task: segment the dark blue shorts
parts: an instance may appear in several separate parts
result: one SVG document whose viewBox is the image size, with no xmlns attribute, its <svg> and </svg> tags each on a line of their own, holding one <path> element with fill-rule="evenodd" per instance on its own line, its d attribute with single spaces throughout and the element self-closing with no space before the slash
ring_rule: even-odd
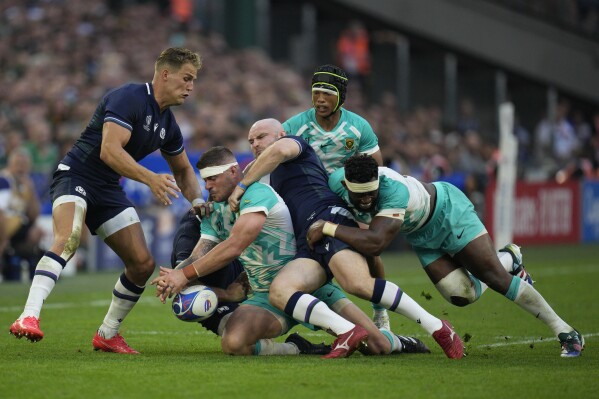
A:
<svg viewBox="0 0 599 399">
<path fill-rule="evenodd" d="M 200 231 L 201 221 L 193 214 L 187 211 L 180 220 L 173 243 L 173 251 L 171 257 L 171 267 L 175 267 L 179 263 L 189 257 L 201 236 Z M 241 263 L 236 259 L 227 266 L 201 278 L 200 281 L 203 285 L 225 289 L 239 276 L 244 269 Z M 216 312 L 209 318 L 199 323 L 208 330 L 218 335 L 218 328 L 221 321 L 226 315 L 232 313 L 240 304 L 236 302 L 219 302 Z"/>
<path fill-rule="evenodd" d="M 63 171 L 59 170 L 53 173 L 53 181 L 50 188 L 50 193 L 53 203 L 59 196 L 70 195 L 77 196 L 85 200 L 88 208 L 86 214 L 85 222 L 92 234 L 96 236 L 96 230 L 103 224 L 128 208 L 133 208 L 133 204 L 128 200 L 122 188 L 118 182 L 109 183 L 105 182 L 101 183 L 84 177 L 70 171 Z"/>
<path fill-rule="evenodd" d="M 301 258 L 307 258 L 315 260 L 325 269 L 328 280 L 332 279 L 333 275 L 328 266 L 331 258 L 338 252 L 345 249 L 353 249 L 350 245 L 333 237 L 328 236 L 324 236 L 322 240 L 315 244 L 314 250 L 311 250 L 306 240 L 306 235 L 311 223 L 320 219 L 334 223 L 351 227 L 359 227 L 352 215 L 347 209 L 335 206 L 336 207 L 330 207 L 313 218 L 302 231 L 299 237 L 296 237 L 297 247 L 297 253 L 294 259 Z"/>
</svg>

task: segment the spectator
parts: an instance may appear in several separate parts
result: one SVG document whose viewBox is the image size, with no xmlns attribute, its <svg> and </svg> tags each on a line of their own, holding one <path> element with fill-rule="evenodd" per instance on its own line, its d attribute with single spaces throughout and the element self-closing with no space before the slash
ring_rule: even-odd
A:
<svg viewBox="0 0 599 399">
<path fill-rule="evenodd" d="M 12 270 L 8 269 L 10 258 L 15 256 L 28 262 L 31 274 L 40 258 L 42 252 L 38 246 L 43 234 L 41 229 L 35 225 L 40 209 L 40 205 L 30 173 L 31 169 L 31 159 L 29 153 L 21 148 L 13 151 L 9 156 L 7 167 L 0 172 L 0 251 L 5 264 L 2 274 L 7 280 L 20 279 L 20 270 Z"/>
<path fill-rule="evenodd" d="M 363 90 L 366 85 L 366 81 L 371 71 L 371 60 L 369 40 L 369 36 L 368 32 L 364 26 L 360 21 L 352 21 L 346 29 L 341 32 L 336 45 L 338 63 L 346 72 L 352 81 L 358 81 Z"/>
</svg>

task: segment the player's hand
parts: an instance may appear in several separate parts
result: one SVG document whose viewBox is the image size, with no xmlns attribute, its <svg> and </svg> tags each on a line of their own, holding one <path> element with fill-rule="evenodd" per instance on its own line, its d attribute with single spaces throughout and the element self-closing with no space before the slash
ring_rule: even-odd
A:
<svg viewBox="0 0 599 399">
<path fill-rule="evenodd" d="M 209 216 L 214 209 L 213 203 L 212 201 L 197 205 L 191 208 L 192 213 L 197 216 L 201 218 L 203 218 Z"/>
<path fill-rule="evenodd" d="M 226 290 L 228 295 L 229 295 L 233 298 L 232 302 L 239 302 L 247 298 L 247 297 L 252 291 L 248 278 L 247 273 L 243 270 L 238 276 L 235 281 L 228 286 Z"/>
<path fill-rule="evenodd" d="M 228 201 L 230 208 L 232 212 L 238 212 L 239 210 L 239 206 L 240 200 L 243 195 L 245 191 L 244 189 L 238 186 L 236 186 L 233 192 L 229 198 Z"/>
<path fill-rule="evenodd" d="M 176 270 L 164 267 L 160 267 L 160 276 L 151 281 L 151 285 L 156 285 L 156 296 L 160 298 L 161 302 L 166 303 L 166 299 L 178 294 L 189 283 L 182 270 Z"/>
<path fill-rule="evenodd" d="M 319 220 L 311 224 L 306 235 L 306 239 L 310 249 L 314 249 L 314 243 L 316 243 L 322 239 L 324 235 L 323 234 L 323 228 L 326 221 L 322 220 Z"/>
<path fill-rule="evenodd" d="M 166 205 L 172 205 L 171 197 L 179 198 L 178 193 L 182 191 L 180 189 L 177 185 L 175 180 L 173 176 L 168 174 L 153 174 L 150 180 L 147 184 L 155 197 L 161 204 Z"/>
</svg>

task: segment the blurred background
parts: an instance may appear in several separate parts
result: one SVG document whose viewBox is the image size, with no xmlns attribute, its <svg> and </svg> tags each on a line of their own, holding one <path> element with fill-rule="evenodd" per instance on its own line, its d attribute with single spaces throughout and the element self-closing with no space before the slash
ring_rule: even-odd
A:
<svg viewBox="0 0 599 399">
<path fill-rule="evenodd" d="M 270 116 L 282 121 L 311 107 L 310 78 L 318 64 L 337 63 L 351 76 L 345 107 L 368 119 L 376 134 L 387 166 L 425 181 L 444 180 L 455 184 L 470 197 L 486 226 L 492 231 L 496 171 L 500 159 L 498 106 L 509 100 L 515 108 L 513 135 L 518 144 L 513 233 L 515 242 L 524 245 L 550 245 L 581 242 L 599 244 L 599 0 L 341 0 L 320 1 L 298 0 L 95 0 L 0 0 L 0 215 L 5 239 L 0 243 L 2 280 L 27 282 L 42 252 L 51 244 L 52 232 L 48 187 L 53 169 L 85 128 L 103 93 L 128 81 L 151 82 L 155 59 L 166 46 L 184 46 L 202 54 L 203 63 L 192 97 L 183 106 L 174 108 L 193 165 L 204 149 L 221 144 L 233 149 L 243 165 L 252 157 L 245 137 L 253 121 Z M 168 209 L 155 203 L 147 187 L 124 178 L 122 183 L 140 214 L 149 245 L 159 264 L 167 264 L 178 219 L 190 206 L 182 199 Z M 68 266 L 69 272 L 119 269 L 122 265 L 114 253 L 87 232 L 78 253 Z M 141 163 L 156 172 L 169 170 L 159 154 L 152 154 Z M 393 249 L 408 250 L 399 239 Z"/>
</svg>

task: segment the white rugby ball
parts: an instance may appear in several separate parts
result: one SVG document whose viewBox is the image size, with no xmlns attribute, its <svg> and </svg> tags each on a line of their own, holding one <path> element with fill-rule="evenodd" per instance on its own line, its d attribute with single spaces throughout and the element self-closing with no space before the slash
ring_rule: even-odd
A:
<svg viewBox="0 0 599 399">
<path fill-rule="evenodd" d="M 194 285 L 183 290 L 173 298 L 172 307 L 173 312 L 178 319 L 189 322 L 197 322 L 205 320 L 214 314 L 218 304 L 216 293 L 211 289 L 203 285 Z"/>
</svg>

